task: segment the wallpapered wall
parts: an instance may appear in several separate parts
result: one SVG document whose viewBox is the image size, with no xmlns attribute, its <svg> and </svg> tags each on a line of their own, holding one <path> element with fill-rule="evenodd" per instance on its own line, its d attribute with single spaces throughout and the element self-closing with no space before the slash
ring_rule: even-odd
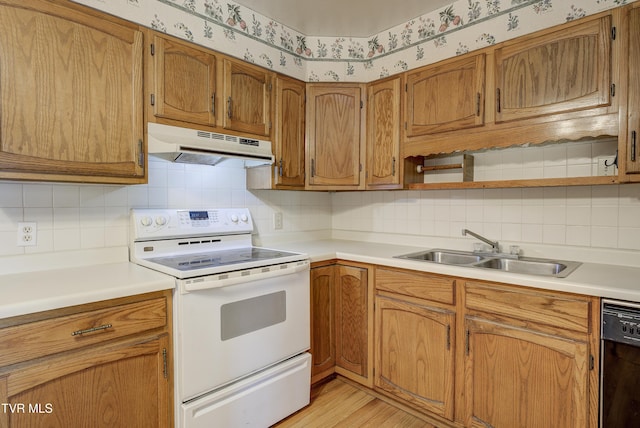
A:
<svg viewBox="0 0 640 428">
<path fill-rule="evenodd" d="M 459 0 L 444 8 L 430 12 L 366 38 L 358 38 L 341 35 L 333 37 L 320 37 L 302 34 L 277 21 L 227 0 L 73 0 L 78 2 L 213 49 L 306 81 L 351 81 L 366 82 L 448 58 L 558 24 L 625 4 L 628 0 Z M 360 19 L 366 19 L 371 10 L 363 10 Z"/>
</svg>

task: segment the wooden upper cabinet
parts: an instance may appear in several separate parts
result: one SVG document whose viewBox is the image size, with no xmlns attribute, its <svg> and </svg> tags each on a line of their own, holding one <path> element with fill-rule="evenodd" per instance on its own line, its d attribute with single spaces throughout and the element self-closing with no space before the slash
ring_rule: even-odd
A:
<svg viewBox="0 0 640 428">
<path fill-rule="evenodd" d="M 324 188 L 360 189 L 363 183 L 361 158 L 362 118 L 362 86 L 357 84 L 307 84 L 307 137 L 308 153 L 307 157 L 308 185 L 313 186 L 327 186 Z"/>
<path fill-rule="evenodd" d="M 216 85 L 216 57 L 208 50 L 200 49 L 193 44 L 184 42 L 162 35 L 154 34 L 150 51 L 151 59 L 148 64 L 151 69 L 150 77 L 153 84 L 150 100 L 153 106 L 152 110 L 154 116 L 190 123 L 209 126 L 216 126 L 215 107 Z"/>
<path fill-rule="evenodd" d="M 259 67 L 243 62 L 224 58 L 224 83 L 223 100 L 224 106 L 223 127 L 231 130 L 265 136 L 270 136 L 271 120 L 271 98 L 273 73 Z"/>
<path fill-rule="evenodd" d="M 145 158 L 143 108 L 143 33 L 128 23 L 68 2 L 7 0 L 0 7 L 0 178 L 17 179 L 116 183 L 145 183 Z"/>
<path fill-rule="evenodd" d="M 367 89 L 367 135 L 366 144 L 367 162 L 366 185 L 376 187 L 400 186 L 400 175 L 399 171 L 400 159 L 400 116 L 401 104 L 400 100 L 401 82 L 401 77 L 397 76 L 393 78 L 384 80 L 370 84 Z"/>
<path fill-rule="evenodd" d="M 495 51 L 496 118 L 496 122 L 523 119 L 611 105 L 611 16 L 606 16 L 533 37 L 525 37 L 506 43 Z"/>
<path fill-rule="evenodd" d="M 636 7 L 630 10 L 629 23 L 629 44 L 628 67 L 628 125 L 626 167 L 627 173 L 640 174 L 640 71 L 640 7 Z"/>
<path fill-rule="evenodd" d="M 275 181 L 276 187 L 283 186 L 304 187 L 305 175 L 305 93 L 306 87 L 304 82 L 299 81 L 281 76 L 276 79 L 276 97 L 274 143 L 276 177 Z"/>
<path fill-rule="evenodd" d="M 406 86 L 405 131 L 406 137 L 411 137 L 476 127 L 484 124 L 485 54 L 478 54 L 438 65 L 424 67 L 406 74 Z"/>
</svg>

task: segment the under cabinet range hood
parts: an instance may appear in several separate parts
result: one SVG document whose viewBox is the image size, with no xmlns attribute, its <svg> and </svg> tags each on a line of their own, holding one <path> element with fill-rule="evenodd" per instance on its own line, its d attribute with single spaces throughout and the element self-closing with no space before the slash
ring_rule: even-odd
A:
<svg viewBox="0 0 640 428">
<path fill-rule="evenodd" d="M 271 142 L 257 139 L 241 137 L 225 134 L 166 125 L 148 122 L 148 151 L 150 155 L 162 158 L 173 162 L 194 164 L 215 165 L 227 159 L 238 159 L 243 160 L 246 167 L 272 164 L 274 160 L 271 148 Z"/>
</svg>

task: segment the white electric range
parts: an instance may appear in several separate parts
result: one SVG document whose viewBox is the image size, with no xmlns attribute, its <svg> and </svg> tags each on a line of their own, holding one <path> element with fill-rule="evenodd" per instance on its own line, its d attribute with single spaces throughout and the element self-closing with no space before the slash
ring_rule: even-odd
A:
<svg viewBox="0 0 640 428">
<path fill-rule="evenodd" d="M 174 341 L 176 426 L 187 428 L 220 426 L 225 427 L 241 426 L 264 427 L 271 425 L 308 404 L 310 391 L 310 327 L 309 261 L 307 255 L 252 246 L 253 223 L 249 209 L 176 210 L 172 209 L 133 209 L 131 213 L 130 261 L 172 276 L 177 281 L 174 296 Z"/>
</svg>

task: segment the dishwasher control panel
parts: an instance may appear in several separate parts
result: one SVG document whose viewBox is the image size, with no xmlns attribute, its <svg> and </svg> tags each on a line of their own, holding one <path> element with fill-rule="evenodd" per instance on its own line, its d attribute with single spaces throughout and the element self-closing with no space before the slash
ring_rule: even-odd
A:
<svg viewBox="0 0 640 428">
<path fill-rule="evenodd" d="M 628 302 L 603 300 L 602 305 L 602 324 L 601 339 L 624 343 L 631 345 L 640 347 L 640 305 Z"/>
</svg>

